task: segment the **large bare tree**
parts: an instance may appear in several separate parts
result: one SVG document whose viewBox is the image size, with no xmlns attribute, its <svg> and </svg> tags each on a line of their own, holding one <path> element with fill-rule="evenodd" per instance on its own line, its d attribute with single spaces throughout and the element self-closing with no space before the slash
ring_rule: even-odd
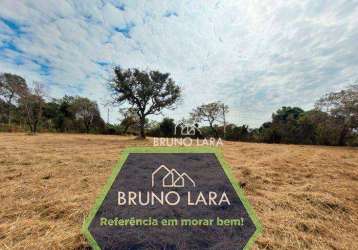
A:
<svg viewBox="0 0 358 250">
<path fill-rule="evenodd" d="M 170 77 L 169 73 L 162 73 L 158 71 L 143 71 L 136 69 L 130 69 L 124 70 L 119 67 L 114 67 L 114 78 L 109 83 L 109 87 L 112 93 L 113 103 L 118 104 L 126 104 L 139 116 L 140 134 L 140 138 L 145 138 L 145 120 L 148 115 L 159 114 L 164 109 L 174 109 L 177 102 L 180 98 L 181 94 L 181 89 Z"/>
<path fill-rule="evenodd" d="M 87 134 L 88 133 L 89 133 L 93 123 L 96 117 L 100 117 L 100 114 L 98 106 L 96 102 L 84 97 L 80 97 L 78 96 L 74 98 L 72 105 L 72 111 L 74 114 L 76 119 L 82 122 L 85 128 Z"/>
</svg>

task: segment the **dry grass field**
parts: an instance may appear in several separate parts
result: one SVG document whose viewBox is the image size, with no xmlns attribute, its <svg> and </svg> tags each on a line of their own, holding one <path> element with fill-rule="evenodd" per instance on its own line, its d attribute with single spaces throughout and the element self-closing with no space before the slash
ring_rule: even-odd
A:
<svg viewBox="0 0 358 250">
<path fill-rule="evenodd" d="M 84 249 L 89 248 L 80 231 L 84 219 L 117 160 L 121 151 L 125 147 L 137 145 L 151 145 L 151 140 L 141 141 L 128 137 L 93 135 L 43 134 L 32 136 L 21 134 L 6 134 L 0 134 L 0 249 Z M 247 183 L 244 189 L 247 197 L 254 208 L 263 225 L 264 231 L 255 244 L 254 249 L 358 249 L 358 149 L 330 147 L 290 145 L 275 145 L 233 142 L 225 142 L 224 149 L 225 160 L 231 165 L 238 181 Z"/>
</svg>

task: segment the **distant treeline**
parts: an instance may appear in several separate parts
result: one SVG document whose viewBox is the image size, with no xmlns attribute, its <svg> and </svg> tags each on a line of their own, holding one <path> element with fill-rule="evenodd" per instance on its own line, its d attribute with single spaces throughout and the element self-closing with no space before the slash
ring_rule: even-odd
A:
<svg viewBox="0 0 358 250">
<path fill-rule="evenodd" d="M 2 131 L 14 131 L 24 129 L 29 130 L 32 134 L 38 131 L 69 132 L 103 132 L 105 128 L 105 124 L 100 115 L 97 103 L 85 97 L 75 96 L 66 96 L 60 99 L 48 98 L 51 100 L 46 100 L 43 88 L 40 83 L 34 83 L 34 88 L 29 88 L 24 78 L 20 76 L 8 73 L 0 74 L 0 127 Z"/>
<path fill-rule="evenodd" d="M 252 142 L 276 143 L 295 144 L 308 144 L 317 145 L 358 146 L 358 134 L 357 129 L 350 129 L 345 122 L 343 117 L 335 117 L 325 112 L 315 109 L 308 111 L 304 111 L 300 108 L 296 107 L 283 107 L 272 114 L 272 120 L 263 124 L 258 128 L 250 128 L 246 125 L 238 126 L 234 124 L 228 124 L 224 134 L 224 126 L 214 126 L 219 137 L 226 140 Z M 166 118 L 153 128 L 149 129 L 148 134 L 153 136 L 168 137 L 172 137 L 175 125 L 173 119 Z M 215 136 L 210 127 L 200 127 L 202 137 L 208 137 Z"/>
<path fill-rule="evenodd" d="M 183 120 L 179 123 L 195 126 L 196 130 L 195 134 L 190 136 L 203 138 L 218 137 L 228 140 L 237 141 L 275 143 L 353 146 L 358 146 L 358 85 L 353 85 L 342 91 L 327 94 L 317 101 L 314 109 L 305 111 L 298 107 L 283 107 L 273 113 L 271 121 L 265 122 L 258 128 L 250 128 L 246 125 L 238 126 L 226 121 L 225 116 L 229 111 L 229 107 L 220 102 L 204 104 L 194 109 L 187 120 Z M 77 96 L 65 96 L 59 99 L 47 98 L 40 84 L 36 83 L 34 88 L 30 89 L 26 83 L 25 79 L 20 76 L 8 73 L 0 74 L 0 131 L 16 131 L 24 129 L 32 133 L 41 132 L 66 132 L 83 133 L 148 135 L 158 137 L 176 137 L 183 136 L 174 128 L 179 124 L 170 118 L 164 118 L 161 122 L 149 121 L 145 112 L 141 113 L 135 106 L 121 110 L 122 118 L 118 124 L 107 124 L 101 117 L 97 103 L 85 97 Z M 125 81 L 125 86 L 120 85 L 126 77 L 132 79 L 137 72 L 142 80 L 146 73 L 138 71 L 122 71 L 117 67 L 116 91 L 123 93 L 121 88 L 127 88 L 126 91 L 130 91 L 131 84 Z M 161 74 L 157 72 L 150 72 L 152 80 L 156 76 L 163 83 L 168 79 L 166 89 L 172 89 L 171 97 L 175 94 L 175 99 L 180 98 L 180 88 L 175 89 L 175 83 L 169 78 L 169 74 Z M 146 88 L 154 83 L 146 81 Z M 161 104 L 167 104 L 169 99 L 165 99 Z M 177 100 L 172 100 L 172 104 Z"/>
</svg>

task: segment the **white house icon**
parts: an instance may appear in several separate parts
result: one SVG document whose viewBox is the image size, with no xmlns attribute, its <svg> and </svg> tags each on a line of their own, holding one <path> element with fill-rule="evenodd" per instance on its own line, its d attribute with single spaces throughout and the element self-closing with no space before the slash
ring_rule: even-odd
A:
<svg viewBox="0 0 358 250">
<path fill-rule="evenodd" d="M 152 187 L 156 186 L 155 185 L 155 175 L 159 173 L 159 172 L 163 172 L 164 176 L 161 181 L 162 185 L 162 187 L 183 187 L 187 185 L 191 185 L 194 187 L 196 185 L 192 178 L 186 173 L 184 171 L 181 175 L 176 169 L 170 169 L 165 166 L 166 165 L 160 165 L 152 174 Z"/>
<path fill-rule="evenodd" d="M 174 130 L 174 135 L 178 135 L 177 134 L 180 130 L 180 135 L 186 135 L 190 136 L 190 135 L 194 136 L 196 133 L 197 130 L 201 135 L 201 132 L 197 126 L 198 125 L 186 125 L 182 122 L 181 122 L 177 124 L 176 123 Z"/>
</svg>

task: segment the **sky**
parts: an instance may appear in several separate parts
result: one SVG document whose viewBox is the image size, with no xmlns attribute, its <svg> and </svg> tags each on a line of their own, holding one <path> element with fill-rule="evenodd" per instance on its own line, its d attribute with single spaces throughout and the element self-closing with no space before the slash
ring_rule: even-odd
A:
<svg viewBox="0 0 358 250">
<path fill-rule="evenodd" d="M 57 0 L 0 0 L 0 72 L 9 72 L 22 75 L 30 85 L 35 81 L 45 84 L 47 95 L 56 98 L 66 95 L 82 95 L 98 101 L 103 118 L 107 121 L 107 108 L 104 104 L 111 98 L 105 83 L 113 76 L 112 68 L 116 65 L 126 68 L 138 68 L 144 70 L 157 70 L 170 73 L 172 78 L 183 90 L 183 101 L 175 111 L 168 111 L 162 114 L 176 119 L 187 118 L 190 111 L 196 106 L 213 101 L 222 101 L 231 108 L 226 120 L 238 124 L 247 124 L 254 128 L 271 119 L 272 112 L 283 106 L 297 106 L 307 109 L 312 108 L 316 100 L 327 92 L 340 90 L 356 82 L 358 77 L 358 1 L 291 0 L 273 1 L 251 0 L 203 1 L 164 0 L 154 1 L 101 1 L 89 0 L 83 1 Z M 118 108 L 110 108 L 110 122 L 117 122 L 119 118 Z M 163 116 L 153 116 L 149 118 L 160 120 Z"/>
</svg>

